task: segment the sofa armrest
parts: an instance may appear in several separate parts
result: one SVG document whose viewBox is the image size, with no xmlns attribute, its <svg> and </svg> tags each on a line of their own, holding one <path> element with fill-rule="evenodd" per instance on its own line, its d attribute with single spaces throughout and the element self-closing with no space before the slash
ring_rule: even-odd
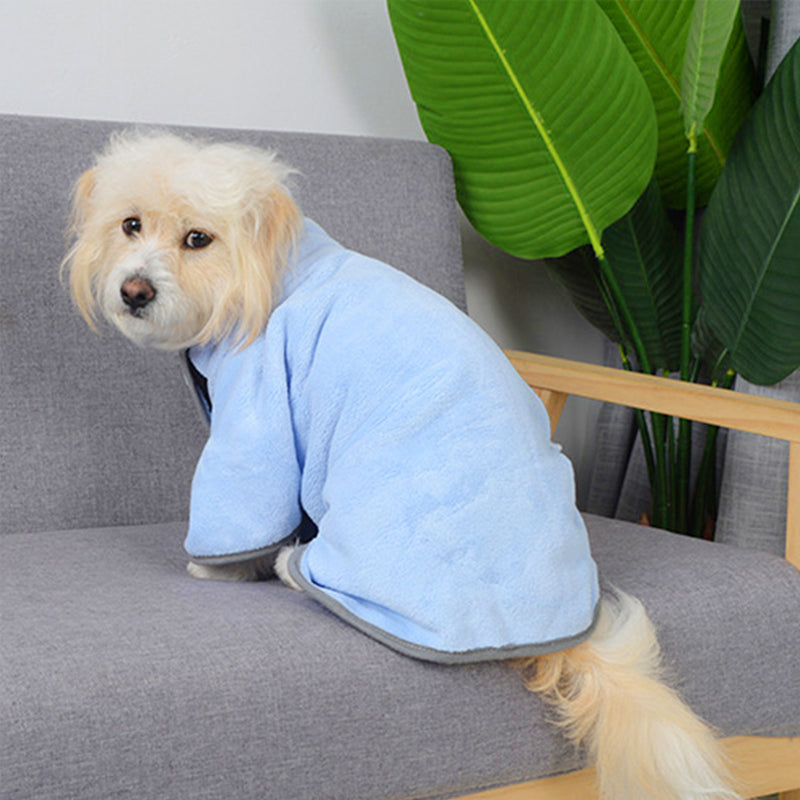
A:
<svg viewBox="0 0 800 800">
<path fill-rule="evenodd" d="M 785 440 L 790 443 L 790 458 L 787 505 L 786 559 L 800 570 L 800 404 L 745 394 L 723 389 L 612 368 L 517 351 L 507 351 L 508 358 L 524 379 L 544 400 L 554 428 L 567 396 L 572 394 L 583 397 L 669 415 Z"/>
</svg>

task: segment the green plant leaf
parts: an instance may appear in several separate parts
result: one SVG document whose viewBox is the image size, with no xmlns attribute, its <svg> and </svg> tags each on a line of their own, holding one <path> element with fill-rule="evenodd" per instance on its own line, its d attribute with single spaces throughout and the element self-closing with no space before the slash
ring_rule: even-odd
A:
<svg viewBox="0 0 800 800">
<path fill-rule="evenodd" d="M 628 214 L 606 230 L 603 239 L 607 258 L 616 276 L 637 328 L 652 368 L 673 371 L 678 369 L 680 361 L 681 303 L 681 278 L 682 260 L 681 247 L 665 211 L 658 185 L 653 181 Z"/>
<path fill-rule="evenodd" d="M 684 129 L 686 136 L 694 138 L 702 133 L 707 115 L 712 107 L 722 62 L 735 20 L 739 17 L 739 0 L 696 0 L 688 35 L 681 82 Z"/>
<path fill-rule="evenodd" d="M 702 307 L 698 312 L 691 333 L 691 345 L 692 351 L 705 365 L 712 381 L 721 382 L 725 374 L 731 367 L 729 354 L 725 347 L 718 340 L 709 326 L 706 317 L 705 311 Z"/>
<path fill-rule="evenodd" d="M 629 210 L 650 180 L 658 138 L 652 102 L 641 75 L 606 17 L 594 3 L 529 0 L 524 3 L 483 0 L 389 0 L 390 17 L 411 92 L 428 139 L 445 147 L 453 157 L 459 202 L 478 231 L 494 244 L 515 255 L 530 258 L 559 256 L 589 242 L 597 251 L 602 231 Z"/>
<path fill-rule="evenodd" d="M 681 78 L 686 45 L 696 0 L 597 0 L 631 53 L 651 92 L 658 120 L 659 142 L 655 174 L 668 208 L 683 208 L 686 201 L 686 141 L 681 110 Z M 741 19 L 737 17 L 722 62 L 715 101 L 698 142 L 696 170 L 697 201 L 699 205 L 705 205 L 724 165 L 727 154 L 734 137 L 754 101 L 755 74 L 746 41 Z"/>
<path fill-rule="evenodd" d="M 616 278 L 637 329 L 652 369 L 678 370 L 680 358 L 681 302 L 681 252 L 680 245 L 665 211 L 658 186 L 654 180 L 629 213 L 605 230 L 603 241 L 606 257 Z M 622 341 L 619 322 L 615 323 L 604 295 L 599 267 L 590 249 L 582 248 L 561 259 L 548 259 L 546 263 L 551 276 L 567 291 L 576 307 L 586 319 L 615 343 Z"/>
<path fill-rule="evenodd" d="M 737 372 L 753 383 L 772 384 L 784 378 L 800 365 L 800 42 L 792 47 L 752 111 L 731 150 L 729 160 L 706 211 L 698 244 L 699 280 L 703 322 L 726 351 L 723 355 Z"/>
</svg>

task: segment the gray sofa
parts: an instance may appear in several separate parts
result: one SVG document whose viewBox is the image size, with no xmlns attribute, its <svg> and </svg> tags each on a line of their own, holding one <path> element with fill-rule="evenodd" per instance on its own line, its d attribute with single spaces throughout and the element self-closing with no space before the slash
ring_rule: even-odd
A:
<svg viewBox="0 0 800 800">
<path fill-rule="evenodd" d="M 204 424 L 182 379 L 177 356 L 140 351 L 108 331 L 95 336 L 77 316 L 57 278 L 71 184 L 117 124 L 0 115 L 0 596 L 0 796 L 5 800 L 44 798 L 170 800 L 446 798 L 565 772 L 584 762 L 548 721 L 547 709 L 505 665 L 490 663 L 455 667 L 424 663 L 399 655 L 356 631 L 306 597 L 275 583 L 231 584 L 191 580 L 182 551 L 190 477 L 205 436 Z M 698 541 L 590 515 L 587 521 L 603 578 L 642 598 L 659 629 L 671 682 L 722 735 L 800 735 L 800 580 L 794 568 L 773 555 Z M 306 212 L 343 242 L 406 270 L 464 306 L 456 207 L 449 159 L 428 144 L 326 136 L 207 130 L 208 135 L 274 147 L 298 169 L 294 191 Z"/>
</svg>

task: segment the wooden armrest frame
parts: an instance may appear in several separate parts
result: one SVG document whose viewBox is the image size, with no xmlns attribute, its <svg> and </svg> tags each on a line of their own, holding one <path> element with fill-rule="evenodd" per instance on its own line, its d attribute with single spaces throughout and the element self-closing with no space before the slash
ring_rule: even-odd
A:
<svg viewBox="0 0 800 800">
<path fill-rule="evenodd" d="M 786 559 L 800 570 L 800 404 L 750 395 L 733 391 L 617 369 L 516 351 L 506 351 L 509 359 L 528 384 L 537 391 L 547 408 L 554 429 L 567 396 L 571 394 L 762 435 L 788 441 L 790 445 L 786 535 Z"/>
</svg>

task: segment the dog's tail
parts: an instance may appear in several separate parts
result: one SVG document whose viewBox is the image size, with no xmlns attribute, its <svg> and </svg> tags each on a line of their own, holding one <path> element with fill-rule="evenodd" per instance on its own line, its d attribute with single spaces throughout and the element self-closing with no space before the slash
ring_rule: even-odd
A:
<svg viewBox="0 0 800 800">
<path fill-rule="evenodd" d="M 729 780 L 721 750 L 712 733 L 660 678 L 659 648 L 654 628 L 639 600 L 619 592 L 603 597 L 598 623 L 589 640 L 572 649 L 519 663 L 528 689 L 542 693 L 552 702 L 570 739 L 585 747 L 596 766 L 601 797 L 615 800 L 732 800 L 739 795 L 727 788 Z"/>
</svg>

